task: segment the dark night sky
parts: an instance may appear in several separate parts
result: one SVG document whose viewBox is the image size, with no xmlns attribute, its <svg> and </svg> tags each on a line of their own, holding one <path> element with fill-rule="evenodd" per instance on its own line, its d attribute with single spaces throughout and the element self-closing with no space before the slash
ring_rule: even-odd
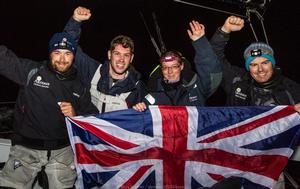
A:
<svg viewBox="0 0 300 189">
<path fill-rule="evenodd" d="M 49 39 L 54 32 L 62 31 L 65 24 L 77 6 L 82 5 L 92 9 L 92 19 L 83 25 L 83 31 L 80 43 L 85 52 L 96 59 L 102 61 L 106 58 L 107 50 L 110 40 L 115 36 L 119 34 L 123 34 L 131 36 L 135 41 L 136 47 L 134 65 L 146 78 L 150 71 L 157 63 L 158 57 L 148 35 L 138 11 L 142 11 L 156 40 L 157 39 L 151 15 L 152 10 L 156 13 L 162 36 L 168 49 L 175 49 L 181 51 L 189 60 L 193 60 L 193 50 L 186 32 L 188 26 L 188 22 L 193 19 L 198 20 L 206 26 L 206 33 L 208 37 L 211 37 L 216 28 L 222 25 L 224 21 L 229 15 L 197 7 L 187 5 L 168 0 L 87 0 L 83 1 L 75 0 L 53 0 L 49 1 L 33 0 L 22 1 L 18 0 L 0 0 L 0 16 L 1 20 L 0 37 L 0 44 L 4 44 L 14 51 L 18 56 L 38 60 L 42 60 L 48 57 L 47 43 Z M 297 1 L 288 1 L 272 0 L 267 5 L 266 11 L 264 15 L 264 21 L 270 44 L 274 49 L 278 65 L 283 69 L 283 73 L 300 84 L 299 71 L 295 68 L 299 66 L 299 56 L 300 32 L 300 7 L 295 5 Z M 227 50 L 228 56 L 232 63 L 243 66 L 242 51 L 250 42 L 255 40 L 248 24 L 242 31 L 233 34 Z M 243 8 L 237 5 L 225 3 L 232 0 L 189 0 L 189 2 L 210 6 L 228 11 L 233 11 L 240 14 L 245 14 Z M 18 86 L 6 79 L 0 76 L 0 83 L 1 87 L 0 96 L 0 101 L 11 101 L 15 100 Z M 264 40 L 261 26 L 253 16 L 253 23 L 260 40 Z"/>
</svg>

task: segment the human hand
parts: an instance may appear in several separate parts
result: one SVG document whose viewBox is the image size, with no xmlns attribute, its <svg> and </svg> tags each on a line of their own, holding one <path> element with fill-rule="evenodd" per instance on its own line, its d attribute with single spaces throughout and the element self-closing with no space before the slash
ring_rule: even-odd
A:
<svg viewBox="0 0 300 189">
<path fill-rule="evenodd" d="M 68 117 L 72 117 L 76 115 L 74 108 L 73 108 L 71 103 L 67 102 L 60 102 L 59 104 L 61 111 L 64 115 L 64 116 Z"/>
<path fill-rule="evenodd" d="M 242 18 L 235 16 L 229 16 L 225 21 L 222 27 L 221 28 L 222 31 L 226 33 L 230 33 L 234 31 L 240 31 L 244 26 L 244 20 Z"/>
<path fill-rule="evenodd" d="M 81 22 L 87 20 L 89 20 L 90 16 L 91 18 L 91 14 L 90 10 L 84 7 L 79 7 L 81 6 L 77 7 L 74 11 L 73 15 L 73 19 L 77 21 L 77 22 Z"/>
<path fill-rule="evenodd" d="M 194 41 L 198 40 L 200 38 L 205 35 L 205 28 L 203 24 L 201 24 L 197 21 L 192 20 L 189 24 L 190 25 L 190 29 L 187 30 L 187 32 L 191 40 Z"/>
<path fill-rule="evenodd" d="M 143 102 L 139 102 L 141 103 L 138 103 L 132 107 L 134 110 L 141 112 L 145 111 L 147 108 L 146 104 Z"/>
<path fill-rule="evenodd" d="M 300 103 L 299 103 L 295 105 L 294 106 L 295 112 L 296 110 L 299 114 L 300 112 Z"/>
</svg>

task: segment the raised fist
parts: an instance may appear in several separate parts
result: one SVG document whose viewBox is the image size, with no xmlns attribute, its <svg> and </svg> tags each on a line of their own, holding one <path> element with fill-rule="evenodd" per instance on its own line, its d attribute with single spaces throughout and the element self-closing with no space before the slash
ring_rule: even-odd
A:
<svg viewBox="0 0 300 189">
<path fill-rule="evenodd" d="M 244 26 L 244 20 L 242 18 L 235 16 L 229 16 L 225 21 L 223 26 L 221 28 L 222 31 L 228 33 L 235 31 L 240 31 Z"/>
<path fill-rule="evenodd" d="M 91 17 L 91 13 L 90 10 L 84 7 L 79 7 L 81 6 L 77 7 L 74 11 L 73 15 L 73 19 L 79 22 L 81 22 L 87 20 Z"/>
</svg>

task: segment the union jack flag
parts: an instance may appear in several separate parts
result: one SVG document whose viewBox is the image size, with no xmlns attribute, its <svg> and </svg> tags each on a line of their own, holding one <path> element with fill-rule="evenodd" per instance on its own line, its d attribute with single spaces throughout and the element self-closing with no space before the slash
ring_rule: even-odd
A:
<svg viewBox="0 0 300 189">
<path fill-rule="evenodd" d="M 258 107 L 205 107 L 167 106 L 150 106 L 148 110 L 141 113 L 131 109 L 84 117 L 80 116 L 71 118 L 66 118 L 70 140 L 75 154 L 75 164 L 78 177 L 76 185 L 80 188 L 186 188 L 200 188 L 204 186 L 211 186 L 221 180 L 233 176 L 242 178 L 244 188 L 272 188 L 293 152 L 292 148 L 297 142 L 300 131 L 300 115 L 294 111 L 293 106 Z"/>
</svg>

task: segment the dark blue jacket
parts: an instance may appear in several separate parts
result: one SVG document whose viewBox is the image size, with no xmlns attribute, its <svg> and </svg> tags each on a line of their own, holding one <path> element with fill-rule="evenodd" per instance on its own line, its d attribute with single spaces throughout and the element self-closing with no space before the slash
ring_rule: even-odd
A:
<svg viewBox="0 0 300 189">
<path fill-rule="evenodd" d="M 156 80 L 156 89 L 151 89 L 150 93 L 151 97 L 147 96 L 143 101 L 147 104 L 164 105 L 172 105 L 195 106 L 204 106 L 207 99 L 215 92 L 219 85 L 221 81 L 222 77 L 222 70 L 221 65 L 206 37 L 204 36 L 196 41 L 192 42 L 195 52 L 194 62 L 197 73 L 189 72 L 194 74 L 188 82 L 183 76 L 178 84 L 165 84 L 162 77 Z M 148 99 L 153 99 L 149 100 L 155 103 L 150 103 Z"/>
<path fill-rule="evenodd" d="M 61 111 L 58 103 L 63 101 L 71 103 L 77 115 L 81 115 L 95 113 L 99 112 L 91 102 L 90 94 L 86 89 L 81 79 L 74 69 L 72 76 L 63 80 L 62 80 L 50 69 L 48 61 L 38 62 L 27 59 L 19 58 L 4 46 L 0 46 L 0 74 L 6 77 L 21 86 L 20 87 L 15 109 L 15 122 L 13 128 L 16 136 L 13 139 L 13 144 L 18 144 L 30 147 L 36 149 L 48 149 L 52 150 L 69 145 L 68 135 L 64 116 Z"/>
</svg>

